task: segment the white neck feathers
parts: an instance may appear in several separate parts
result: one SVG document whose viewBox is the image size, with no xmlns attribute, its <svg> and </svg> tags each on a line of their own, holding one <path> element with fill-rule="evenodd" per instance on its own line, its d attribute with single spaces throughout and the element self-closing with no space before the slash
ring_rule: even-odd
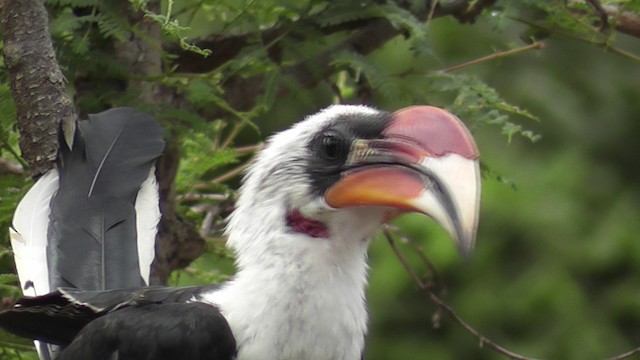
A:
<svg viewBox="0 0 640 360">
<path fill-rule="evenodd" d="M 238 259 L 241 267 L 235 279 L 224 285 L 222 289 L 205 295 L 205 300 L 217 305 L 230 324 L 239 348 L 238 360 L 279 359 L 310 359 L 358 360 L 361 356 L 367 324 L 367 314 L 365 300 L 365 290 L 367 279 L 366 250 L 367 244 L 364 240 L 313 238 L 294 233 L 279 233 L 277 237 L 277 245 L 262 247 L 262 252 L 246 252 Z M 267 241 L 276 240 L 262 238 L 255 241 Z M 260 259 L 252 258 L 260 255 Z"/>
</svg>

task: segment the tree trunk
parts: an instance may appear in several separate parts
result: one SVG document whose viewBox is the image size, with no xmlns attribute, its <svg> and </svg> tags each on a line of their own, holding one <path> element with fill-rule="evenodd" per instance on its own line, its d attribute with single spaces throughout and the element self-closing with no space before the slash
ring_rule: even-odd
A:
<svg viewBox="0 0 640 360">
<path fill-rule="evenodd" d="M 0 0 L 0 14 L 4 32 L 4 60 L 11 76 L 11 89 L 16 108 L 19 129 L 21 134 L 20 143 L 23 158 L 28 162 L 30 175 L 36 178 L 52 168 L 57 155 L 58 143 L 58 130 L 60 122 L 66 125 L 73 124 L 76 116 L 72 103 L 66 93 L 66 81 L 57 62 L 48 27 L 48 16 L 42 0 Z"/>
</svg>

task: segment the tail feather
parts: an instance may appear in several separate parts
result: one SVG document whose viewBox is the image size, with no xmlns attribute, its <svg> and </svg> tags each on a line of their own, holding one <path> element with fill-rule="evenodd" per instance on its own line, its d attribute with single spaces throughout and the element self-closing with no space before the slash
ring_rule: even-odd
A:
<svg viewBox="0 0 640 360">
<path fill-rule="evenodd" d="M 138 251 L 140 274 L 147 285 L 150 285 L 150 271 L 151 265 L 155 257 L 155 240 L 158 224 L 161 218 L 161 214 L 159 206 L 159 196 L 158 185 L 155 174 L 155 166 L 152 166 L 148 176 L 142 185 L 136 199 L 135 205 Z"/>
<path fill-rule="evenodd" d="M 48 236 L 49 244 L 47 255 L 51 288 L 62 287 L 73 287 L 90 290 L 98 290 L 142 286 L 146 285 L 144 277 L 148 270 L 141 271 L 149 260 L 149 246 L 139 250 L 138 242 L 155 240 L 150 234 L 156 228 L 159 217 L 154 214 L 153 222 L 147 224 L 147 234 L 141 238 L 137 234 L 136 200 L 142 185 L 149 176 L 155 176 L 151 171 L 155 160 L 163 151 L 162 129 L 152 116 L 129 108 L 117 108 L 95 115 L 91 115 L 89 121 L 79 121 L 72 150 L 61 144 L 60 187 L 52 201 Z M 144 265 L 138 258 L 144 251 Z"/>
<path fill-rule="evenodd" d="M 21 200 L 16 209 L 12 223 L 9 231 L 14 258 L 22 290 L 24 295 L 33 296 L 46 294 L 50 292 L 47 257 L 47 236 L 49 224 L 50 209 L 49 205 L 59 186 L 58 170 L 52 169 L 40 178 Z M 34 345 L 41 360 L 52 360 L 57 353 L 56 347 L 39 341 L 34 341 Z"/>
<path fill-rule="evenodd" d="M 16 209 L 10 234 L 11 242 L 18 274 L 24 294 L 32 296 L 44 294 L 50 291 L 49 285 L 46 253 L 50 211 L 49 204 L 58 187 L 58 172 L 54 169 L 42 176 L 19 203 Z"/>
</svg>

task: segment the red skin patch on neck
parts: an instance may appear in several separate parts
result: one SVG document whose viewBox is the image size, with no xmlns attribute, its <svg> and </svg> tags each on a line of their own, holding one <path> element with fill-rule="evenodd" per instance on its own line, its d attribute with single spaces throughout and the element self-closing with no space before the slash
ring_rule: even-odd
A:
<svg viewBox="0 0 640 360">
<path fill-rule="evenodd" d="M 290 228 L 299 233 L 307 235 L 314 238 L 329 238 L 330 236 L 328 227 L 323 223 L 319 221 L 306 218 L 296 209 L 288 214 L 286 218 L 287 224 Z"/>
</svg>

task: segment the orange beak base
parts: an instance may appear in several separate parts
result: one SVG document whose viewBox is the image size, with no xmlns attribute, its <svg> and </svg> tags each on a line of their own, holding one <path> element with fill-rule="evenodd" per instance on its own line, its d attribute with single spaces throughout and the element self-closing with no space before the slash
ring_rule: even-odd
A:
<svg viewBox="0 0 640 360">
<path fill-rule="evenodd" d="M 355 169 L 330 188 L 325 195 L 325 199 L 329 205 L 335 208 L 341 208 L 357 206 L 383 206 L 395 208 L 404 211 L 419 211 L 408 200 L 416 198 L 424 191 L 424 182 L 421 175 L 412 169 L 399 166 L 387 165 L 378 167 L 371 166 Z"/>
</svg>

